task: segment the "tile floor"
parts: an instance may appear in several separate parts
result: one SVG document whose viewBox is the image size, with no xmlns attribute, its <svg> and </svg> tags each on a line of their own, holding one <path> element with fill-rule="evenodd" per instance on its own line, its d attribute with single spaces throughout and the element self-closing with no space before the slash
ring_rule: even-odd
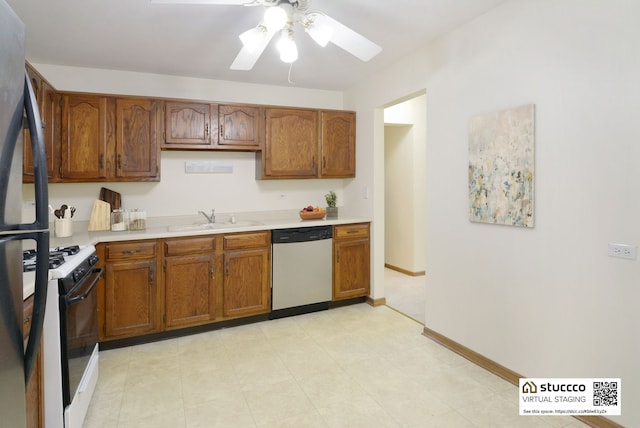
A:
<svg viewBox="0 0 640 428">
<path fill-rule="evenodd" d="M 387 305 L 401 312 L 419 322 L 424 324 L 425 318 L 426 294 L 426 276 L 410 276 L 385 267 L 384 278 L 385 296 Z"/>
<path fill-rule="evenodd" d="M 461 427 L 469 428 L 488 427 L 577 427 L 583 425 L 568 417 L 519 417 L 516 387 L 496 377 L 421 335 L 423 325 L 385 306 L 375 307 L 363 303 L 336 309 L 231 328 L 143 345 L 101 352 L 100 378 L 84 427 L 89 428 L 184 428 L 207 427 L 241 428 L 288 427 L 294 428 Z"/>
</svg>

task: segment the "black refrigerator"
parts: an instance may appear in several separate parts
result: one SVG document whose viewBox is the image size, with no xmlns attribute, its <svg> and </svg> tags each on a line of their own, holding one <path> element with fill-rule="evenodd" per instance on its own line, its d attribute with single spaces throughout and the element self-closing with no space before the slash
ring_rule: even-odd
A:
<svg viewBox="0 0 640 428">
<path fill-rule="evenodd" d="M 48 226 L 48 204 L 46 158 L 42 136 L 42 126 L 34 94 L 25 71 L 25 26 L 4 0 L 0 0 L 0 427 L 22 428 L 26 426 L 25 399 L 25 388 L 39 350 L 47 288 L 49 235 Z M 41 256 L 37 257 L 34 305 L 29 341 L 26 348 L 23 343 L 23 287 L 22 256 L 23 246 L 35 247 Z M 23 223 L 22 205 L 23 127 L 29 129 L 35 168 L 35 222 Z"/>
</svg>

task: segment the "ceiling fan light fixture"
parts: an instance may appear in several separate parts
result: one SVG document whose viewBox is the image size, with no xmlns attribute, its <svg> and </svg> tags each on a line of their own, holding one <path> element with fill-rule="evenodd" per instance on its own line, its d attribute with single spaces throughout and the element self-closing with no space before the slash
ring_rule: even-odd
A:
<svg viewBox="0 0 640 428">
<path fill-rule="evenodd" d="M 267 33 L 267 28 L 261 24 L 253 28 L 242 33 L 239 37 L 244 46 L 251 52 L 255 51 L 260 45 L 263 41 Z"/>
<path fill-rule="evenodd" d="M 264 16 L 264 23 L 267 28 L 271 31 L 276 31 L 282 29 L 286 24 L 288 20 L 288 15 L 286 11 L 282 8 L 278 6 L 271 6 L 266 9 Z"/>
<path fill-rule="evenodd" d="M 326 47 L 330 40 L 334 32 L 333 28 L 325 25 L 313 25 L 306 30 L 310 36 L 316 43 L 322 47 Z"/>
<path fill-rule="evenodd" d="M 280 54 L 280 60 L 286 63 L 291 63 L 295 62 L 298 58 L 298 53 L 296 44 L 291 30 L 282 30 L 280 38 L 278 41 L 277 48 Z"/>
<path fill-rule="evenodd" d="M 306 15 L 302 23 L 306 31 L 315 42 L 322 47 L 325 47 L 331 39 L 334 33 L 334 29 L 324 21 L 323 23 L 323 15 L 317 12 L 313 12 Z"/>
</svg>

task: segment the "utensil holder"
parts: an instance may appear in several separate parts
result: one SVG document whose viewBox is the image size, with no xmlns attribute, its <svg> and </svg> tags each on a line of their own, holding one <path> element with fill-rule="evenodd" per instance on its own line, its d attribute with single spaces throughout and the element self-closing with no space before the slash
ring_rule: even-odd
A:
<svg viewBox="0 0 640 428">
<path fill-rule="evenodd" d="M 73 223 L 71 218 L 55 218 L 54 221 L 54 232 L 56 237 L 68 237 L 72 236 L 73 232 Z"/>
</svg>

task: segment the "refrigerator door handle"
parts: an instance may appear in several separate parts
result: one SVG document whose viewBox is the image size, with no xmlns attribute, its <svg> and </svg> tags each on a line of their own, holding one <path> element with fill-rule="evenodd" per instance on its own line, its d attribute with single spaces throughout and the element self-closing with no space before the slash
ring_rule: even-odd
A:
<svg viewBox="0 0 640 428">
<path fill-rule="evenodd" d="M 24 100 L 25 110 L 31 138 L 30 137 L 33 156 L 35 197 L 35 223 L 18 225 L 20 230 L 48 230 L 49 226 L 48 213 L 48 191 L 47 182 L 48 178 L 47 167 L 47 163 L 41 119 L 38 109 L 36 100 L 29 77 L 25 71 Z"/>
<path fill-rule="evenodd" d="M 47 166 L 41 120 L 36 100 L 29 77 L 25 71 L 24 98 L 25 110 L 30 131 L 34 170 L 35 202 L 36 217 L 34 223 L 20 225 L 21 230 L 42 230 L 35 233 L 33 237 L 37 244 L 37 254 L 48 255 L 49 248 Z M 37 257 L 36 264 L 36 271 L 33 314 L 28 343 L 26 348 L 24 369 L 25 373 L 25 381 L 27 382 L 32 372 L 39 351 L 42 334 L 47 293 L 48 281 L 48 256 Z"/>
<path fill-rule="evenodd" d="M 41 341 L 43 326 L 48 284 L 48 257 L 37 257 L 36 262 L 34 300 L 32 321 L 29 333 L 29 338 L 26 349 L 24 359 L 25 382 L 28 382 L 30 376 L 33 370 L 38 353 Z M 33 233 L 33 236 L 24 236 L 25 239 L 31 238 L 37 241 L 37 253 L 48 255 L 49 247 L 49 231 Z"/>
</svg>

